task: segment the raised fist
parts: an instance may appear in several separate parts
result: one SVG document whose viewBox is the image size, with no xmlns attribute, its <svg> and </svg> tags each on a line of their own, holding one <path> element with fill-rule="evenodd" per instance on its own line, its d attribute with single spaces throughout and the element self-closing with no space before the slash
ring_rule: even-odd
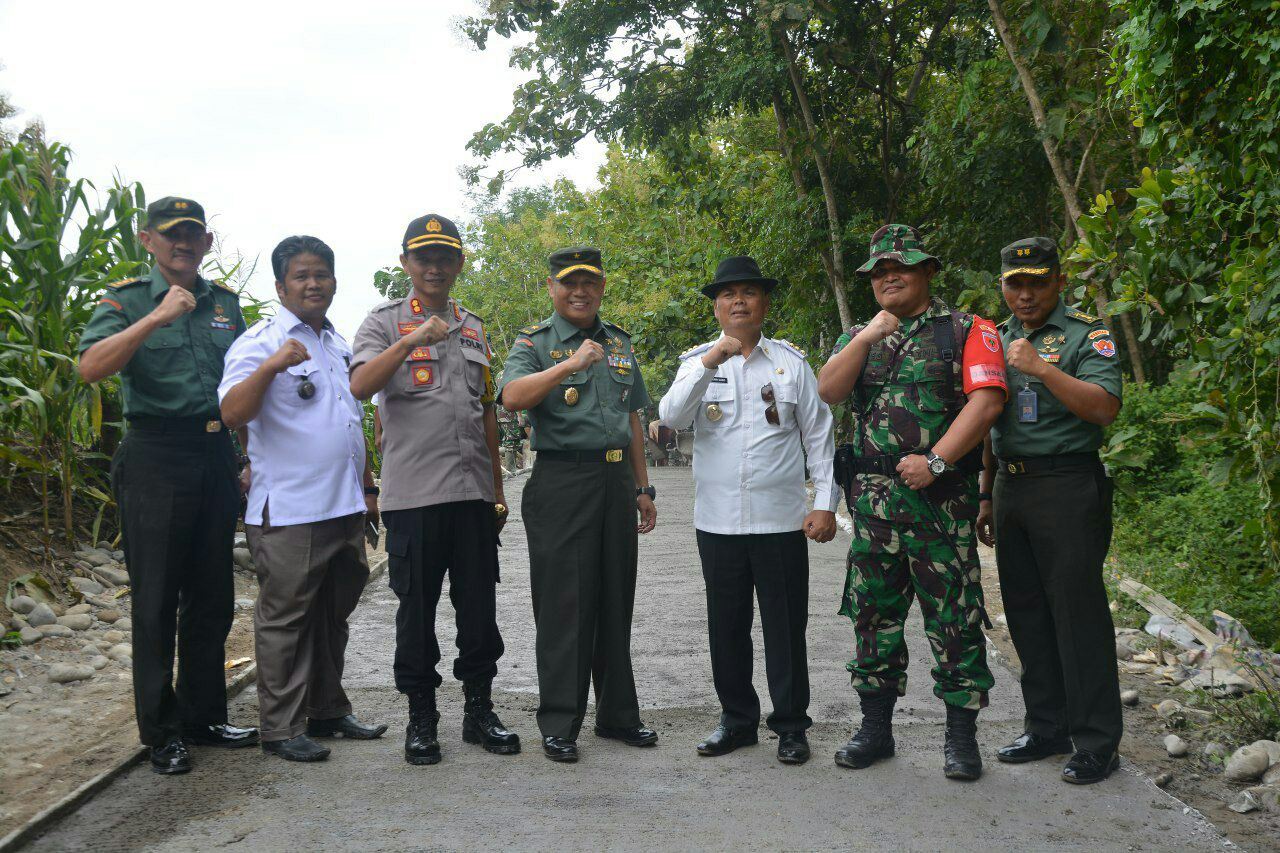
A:
<svg viewBox="0 0 1280 853">
<path fill-rule="evenodd" d="M 742 343 L 737 339 L 728 335 L 723 335 L 702 358 L 703 366 L 709 369 L 714 369 L 742 351 Z"/>
<path fill-rule="evenodd" d="M 1006 361 L 1008 366 L 1019 371 L 1027 376 L 1038 377 L 1047 371 L 1049 365 L 1043 360 L 1033 344 L 1024 337 L 1013 341 L 1005 350 Z"/>
<path fill-rule="evenodd" d="M 281 346 L 267 361 L 275 373 L 283 373 L 289 368 L 310 359 L 309 354 L 303 343 L 289 337 Z"/>
<path fill-rule="evenodd" d="M 404 345 L 411 349 L 421 346 L 432 346 L 446 339 L 449 331 L 447 323 L 440 316 L 432 316 L 425 322 L 418 325 L 413 331 L 401 338 Z"/>
<path fill-rule="evenodd" d="M 882 310 L 858 333 L 858 337 L 863 339 L 869 344 L 873 344 L 883 340 L 897 330 L 900 324 L 898 318 L 888 310 Z"/>
<path fill-rule="evenodd" d="M 583 341 L 568 362 L 574 365 L 574 372 L 585 370 L 595 363 L 601 361 L 604 357 L 603 347 L 596 341 L 588 339 Z"/>
<path fill-rule="evenodd" d="M 152 312 L 152 316 L 163 325 L 169 323 L 194 309 L 196 302 L 194 295 L 184 287 L 178 286 L 170 286 L 162 301 Z"/>
</svg>

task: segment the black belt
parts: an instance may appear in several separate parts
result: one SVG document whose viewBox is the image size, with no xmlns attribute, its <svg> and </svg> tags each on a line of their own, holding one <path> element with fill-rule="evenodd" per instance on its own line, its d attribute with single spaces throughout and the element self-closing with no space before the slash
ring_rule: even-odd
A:
<svg viewBox="0 0 1280 853">
<path fill-rule="evenodd" d="M 156 417 L 148 416 L 128 417 L 129 429 L 157 433 L 184 434 L 217 434 L 226 430 L 220 419 L 220 414 L 214 414 L 190 417 Z"/>
<path fill-rule="evenodd" d="M 597 450 L 570 451 L 566 450 L 550 450 L 536 451 L 536 459 L 544 459 L 550 461 L 559 461 L 581 463 L 615 463 L 623 461 L 625 453 L 623 449 L 601 449 Z"/>
<path fill-rule="evenodd" d="M 911 454 L 905 453 L 860 457 L 854 457 L 851 461 L 852 472 L 856 474 L 877 474 L 887 476 L 897 476 L 897 466 L 902 459 Z"/>
<path fill-rule="evenodd" d="M 1017 476 L 1041 473 L 1070 467 L 1097 466 L 1100 462 L 1097 452 L 1085 452 L 1016 459 L 998 459 L 998 471 L 1003 474 Z"/>
</svg>

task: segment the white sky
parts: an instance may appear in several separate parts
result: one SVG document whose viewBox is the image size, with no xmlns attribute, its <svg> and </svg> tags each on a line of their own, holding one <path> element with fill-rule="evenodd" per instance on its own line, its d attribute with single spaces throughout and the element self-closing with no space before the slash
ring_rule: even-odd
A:
<svg viewBox="0 0 1280 853">
<path fill-rule="evenodd" d="M 348 337 L 379 298 L 371 283 L 375 270 L 397 262 L 403 229 L 412 218 L 433 211 L 460 221 L 470 214 L 457 167 L 474 162 L 464 146 L 475 130 L 505 117 L 523 73 L 508 67 L 507 43 L 491 38 L 489 50 L 479 52 L 456 30 L 455 19 L 475 12 L 472 0 L 365 0 L 356 4 L 300 4 L 229 0 L 217 3 L 0 0 L 0 88 L 22 112 L 16 121 L 43 120 L 48 136 L 74 149 L 73 172 L 106 189 L 114 173 L 143 184 L 151 201 L 169 194 L 191 197 L 203 204 L 227 251 L 260 258 L 251 289 L 259 298 L 275 298 L 268 254 L 281 238 L 302 232 L 322 238 L 336 250 L 339 289 L 330 317 Z M 543 183 L 563 174 L 583 186 L 594 186 L 604 149 L 593 141 L 580 147 L 576 156 L 521 176 L 523 184 Z"/>
</svg>

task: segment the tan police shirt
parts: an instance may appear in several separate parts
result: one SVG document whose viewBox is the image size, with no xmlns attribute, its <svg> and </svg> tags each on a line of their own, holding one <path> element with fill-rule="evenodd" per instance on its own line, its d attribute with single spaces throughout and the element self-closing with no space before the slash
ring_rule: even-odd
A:
<svg viewBox="0 0 1280 853">
<path fill-rule="evenodd" d="M 380 412 L 383 428 L 382 489 L 380 504 L 383 510 L 408 509 L 458 501 L 495 499 L 492 463 L 486 440 L 483 419 L 484 406 L 493 404 L 494 388 L 490 365 L 490 353 L 481 319 L 451 300 L 443 313 L 431 312 L 413 295 L 376 306 L 362 324 L 354 340 L 351 370 L 373 359 L 435 313 L 448 323 L 449 337 L 437 345 L 412 350 L 381 392 Z"/>
</svg>

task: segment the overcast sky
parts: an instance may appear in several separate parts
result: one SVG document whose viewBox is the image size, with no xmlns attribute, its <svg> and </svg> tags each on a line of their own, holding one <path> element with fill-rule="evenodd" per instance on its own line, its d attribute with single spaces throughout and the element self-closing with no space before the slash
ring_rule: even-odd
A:
<svg viewBox="0 0 1280 853">
<path fill-rule="evenodd" d="M 189 196 L 202 203 L 228 248 L 261 259 L 250 289 L 261 298 L 275 297 L 268 255 L 280 238 L 300 232 L 318 236 L 336 249 L 339 290 L 331 315 L 340 331 L 350 336 L 378 297 L 371 284 L 374 270 L 397 262 L 401 237 L 409 219 L 431 211 L 460 220 L 469 214 L 458 166 L 472 162 L 464 143 L 484 124 L 505 118 L 523 74 L 508 67 L 507 44 L 495 38 L 486 52 L 476 51 L 458 32 L 454 20 L 475 10 L 472 0 L 364 0 L 360 3 L 304 5 L 238 0 L 211 3 L 0 0 L 0 88 L 22 112 L 17 121 L 42 120 L 50 137 L 73 147 L 75 173 L 107 188 L 114 173 L 143 184 L 151 200 L 167 195 Z M 546 182 L 562 174 L 583 185 L 593 185 L 604 152 L 593 142 L 568 159 L 524 176 L 523 184 Z"/>
</svg>

